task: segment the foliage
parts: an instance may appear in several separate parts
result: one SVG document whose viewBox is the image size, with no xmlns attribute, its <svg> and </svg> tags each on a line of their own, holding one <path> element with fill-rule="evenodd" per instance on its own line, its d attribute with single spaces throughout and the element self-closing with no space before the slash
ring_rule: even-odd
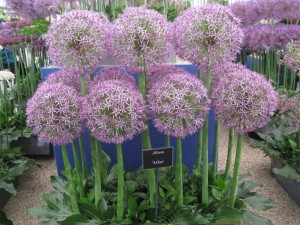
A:
<svg viewBox="0 0 300 225">
<path fill-rule="evenodd" d="M 266 210 L 274 207 L 274 203 L 270 200 L 257 194 L 254 189 L 261 186 L 260 184 L 241 180 L 238 190 L 238 199 L 234 208 L 228 207 L 228 197 L 230 193 L 231 181 L 225 180 L 223 174 L 217 174 L 215 178 L 210 168 L 210 195 L 209 204 L 205 206 L 201 204 L 201 171 L 195 170 L 189 175 L 188 169 L 184 166 L 184 207 L 178 208 L 176 200 L 175 179 L 175 168 L 171 167 L 158 170 L 159 187 L 158 206 L 158 217 L 155 216 L 155 209 L 149 205 L 149 192 L 145 173 L 141 169 L 130 172 L 125 172 L 124 176 L 125 180 L 124 195 L 125 216 L 121 224 L 148 225 L 162 225 L 171 224 L 175 225 L 224 224 L 232 223 L 237 224 L 242 221 L 246 224 L 263 225 L 271 225 L 270 221 L 251 212 L 248 208 L 260 210 Z M 94 225 L 99 224 L 118 224 L 116 218 L 116 212 L 117 198 L 116 194 L 117 182 L 117 167 L 116 165 L 111 168 L 110 172 L 103 183 L 103 191 L 101 200 L 96 206 L 94 202 L 94 193 L 93 184 L 89 183 L 89 187 L 86 185 L 86 197 L 78 200 L 80 214 L 74 214 L 71 209 L 70 198 L 70 194 L 68 190 L 68 184 L 64 179 L 57 177 L 51 177 L 51 183 L 56 191 L 46 194 L 41 194 L 41 198 L 47 205 L 37 207 L 30 209 L 30 213 L 34 216 L 46 220 L 37 225 L 49 224 L 53 225 L 78 224 Z M 64 174 L 71 177 L 73 174 Z"/>
<path fill-rule="evenodd" d="M 22 28 L 22 32 L 27 36 L 30 36 L 35 34 L 37 35 L 41 35 L 45 33 L 47 33 L 50 22 L 45 20 L 32 20 L 32 24 L 31 26 L 27 26 Z"/>
</svg>

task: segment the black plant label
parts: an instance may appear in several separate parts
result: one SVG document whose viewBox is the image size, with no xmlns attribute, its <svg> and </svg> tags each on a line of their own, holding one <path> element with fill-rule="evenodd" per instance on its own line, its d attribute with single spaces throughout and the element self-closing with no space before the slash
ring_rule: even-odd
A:
<svg viewBox="0 0 300 225">
<path fill-rule="evenodd" d="M 144 150 L 143 151 L 142 158 L 143 156 L 143 169 L 151 169 L 158 168 L 169 167 L 173 166 L 173 147 L 168 147 L 164 148 L 159 148 Z"/>
</svg>

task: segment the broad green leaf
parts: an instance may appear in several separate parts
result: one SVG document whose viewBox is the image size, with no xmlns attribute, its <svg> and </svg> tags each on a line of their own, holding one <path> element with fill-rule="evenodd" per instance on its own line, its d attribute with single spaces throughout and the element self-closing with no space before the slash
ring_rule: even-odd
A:
<svg viewBox="0 0 300 225">
<path fill-rule="evenodd" d="M 79 214 L 75 214 L 73 215 L 72 215 L 67 218 L 63 221 L 59 221 L 58 224 L 61 225 L 97 225 L 100 223 L 96 223 L 96 221 L 91 220 L 86 217 L 86 216 Z"/>
<path fill-rule="evenodd" d="M 202 214 L 191 213 L 179 218 L 172 222 L 172 224 L 177 225 L 201 225 L 208 224 L 211 222 L 206 218 L 201 215 Z"/>
<path fill-rule="evenodd" d="M 135 212 L 137 210 L 138 206 L 138 205 L 135 198 L 131 196 L 128 198 L 128 209 L 132 211 L 133 212 Z"/>
<path fill-rule="evenodd" d="M 98 221 L 101 221 L 105 219 L 104 213 L 100 208 L 98 211 L 94 204 L 88 203 L 79 202 L 78 204 L 80 212 L 88 217 L 92 219 L 94 219 Z"/>
<path fill-rule="evenodd" d="M 12 183 L 8 183 L 4 181 L 1 181 L 0 179 L 0 189 L 3 189 L 8 192 L 14 195 L 16 195 L 16 190 L 13 184 Z"/>
<path fill-rule="evenodd" d="M 35 217 L 40 218 L 46 218 L 50 219 L 57 218 L 63 219 L 68 217 L 69 215 L 70 217 L 70 213 L 61 212 L 56 210 L 50 209 L 49 207 L 45 206 L 36 206 L 38 207 L 34 207 L 30 209 L 29 210 L 30 214 Z"/>
<path fill-rule="evenodd" d="M 215 224 L 239 224 L 243 216 L 243 212 L 237 209 L 228 207 L 225 207 L 218 209 L 214 215 L 215 219 Z"/>
<path fill-rule="evenodd" d="M 291 167 L 287 165 L 286 165 L 282 168 L 274 168 L 272 169 L 273 173 L 280 175 L 286 178 L 291 179 L 299 183 L 300 183 L 300 175 L 296 170 Z"/>
<path fill-rule="evenodd" d="M 38 225 L 57 225 L 59 224 L 55 221 L 42 221 L 37 224 Z"/>
<path fill-rule="evenodd" d="M 51 176 L 51 183 L 54 189 L 58 192 L 63 193 L 69 196 L 69 192 L 67 187 L 65 186 L 67 186 L 67 182 L 65 181 L 61 178 L 57 176 Z"/>
<path fill-rule="evenodd" d="M 242 220 L 243 224 L 246 225 L 272 225 L 271 221 L 265 218 L 255 214 L 253 212 L 249 211 L 247 211 L 244 215 L 244 216 Z"/>
<path fill-rule="evenodd" d="M 273 201 L 263 196 L 257 195 L 253 195 L 255 196 L 250 196 L 244 199 L 245 202 L 251 207 L 255 209 L 262 210 L 266 210 L 275 207 L 275 205 Z"/>
<path fill-rule="evenodd" d="M 254 189 L 262 186 L 259 182 L 245 181 L 240 185 L 239 186 L 237 192 L 237 197 L 239 197 L 244 198 L 248 196 L 250 192 L 254 190 Z"/>
</svg>

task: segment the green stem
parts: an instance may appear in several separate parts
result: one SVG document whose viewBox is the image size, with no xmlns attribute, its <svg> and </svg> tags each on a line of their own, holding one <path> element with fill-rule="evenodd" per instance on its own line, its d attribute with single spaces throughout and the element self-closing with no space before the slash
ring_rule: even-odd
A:
<svg viewBox="0 0 300 225">
<path fill-rule="evenodd" d="M 229 201 L 232 208 L 234 208 L 236 199 L 236 195 L 238 186 L 239 173 L 241 156 L 242 152 L 243 140 L 243 134 L 238 134 L 237 146 L 235 160 L 234 170 L 232 183 L 230 197 Z"/>
<path fill-rule="evenodd" d="M 81 78 L 81 86 L 82 94 L 84 97 L 87 96 L 87 92 L 86 81 L 85 76 L 82 74 L 80 78 Z"/>
<path fill-rule="evenodd" d="M 218 156 L 219 140 L 219 124 L 216 120 L 215 128 L 214 143 L 213 160 L 213 173 L 214 177 L 215 177 L 217 170 L 217 164 Z"/>
<path fill-rule="evenodd" d="M 83 143 L 83 139 L 81 135 L 79 138 L 80 153 L 81 157 L 81 166 L 83 173 L 83 179 L 85 179 L 86 180 L 88 176 L 87 166 L 85 153 Z"/>
<path fill-rule="evenodd" d="M 147 174 L 149 186 L 150 198 L 150 205 L 154 207 L 155 205 L 155 191 L 156 193 L 155 184 L 155 170 L 153 169 L 149 169 L 148 171 L 147 169 Z M 145 129 L 147 130 L 142 131 L 142 149 L 151 149 L 151 142 L 149 128 Z M 144 99 L 147 100 L 146 80 L 146 75 L 144 74 L 139 74 L 138 79 L 139 83 L 139 87 Z M 148 128 L 149 127 L 149 123 L 150 122 L 146 121 L 145 122 Z"/>
<path fill-rule="evenodd" d="M 67 179 L 68 182 L 70 186 L 70 192 L 71 206 L 74 214 L 79 214 L 79 209 L 77 201 L 75 185 L 74 186 L 73 179 L 69 176 L 72 176 L 72 170 L 71 166 L 69 162 L 67 150 L 65 145 L 62 145 L 62 152 L 65 169 L 66 173 L 68 174 Z"/>
<path fill-rule="evenodd" d="M 232 158 L 232 152 L 234 140 L 234 128 L 230 128 L 229 133 L 229 139 L 228 148 L 226 164 L 225 175 L 225 179 L 226 181 L 229 177 L 230 173 L 230 169 Z"/>
<path fill-rule="evenodd" d="M 181 137 L 177 137 L 176 154 L 176 176 L 177 182 L 176 180 L 177 198 L 177 202 L 179 207 L 182 207 L 183 205 L 183 184 L 182 159 L 182 141 Z"/>
<path fill-rule="evenodd" d="M 300 147 L 300 130 L 299 128 L 297 135 L 297 148 L 299 151 Z"/>
<path fill-rule="evenodd" d="M 101 168 L 100 161 L 101 149 L 100 142 L 98 142 L 95 138 L 91 137 L 92 140 L 93 138 L 94 147 L 92 151 L 93 159 L 93 165 L 95 180 L 95 205 L 97 206 L 102 196 L 101 177 Z"/>
<path fill-rule="evenodd" d="M 203 147 L 203 128 L 199 128 L 198 130 L 197 147 L 196 159 L 195 168 L 197 170 L 199 169 L 200 171 L 201 162 Z M 202 76 L 201 71 L 198 67 L 197 76 L 199 80 L 202 80 Z"/>
<path fill-rule="evenodd" d="M 79 179 L 78 180 L 78 186 L 80 197 L 83 198 L 84 196 L 84 189 L 83 184 L 82 175 L 80 167 L 80 163 L 79 159 L 78 152 L 76 144 L 76 142 L 74 139 L 72 142 L 72 148 L 74 157 L 75 167 L 76 172 Z"/>
<path fill-rule="evenodd" d="M 165 135 L 165 145 L 166 147 L 170 147 L 170 136 L 169 135 Z"/>
<path fill-rule="evenodd" d="M 116 145 L 117 149 L 117 154 L 118 172 L 118 184 L 117 203 L 117 219 L 120 223 L 121 222 L 123 218 L 124 206 L 124 170 L 123 161 L 122 148 L 121 144 L 118 144 Z"/>
<path fill-rule="evenodd" d="M 209 125 L 209 114 L 208 114 L 205 121 L 204 126 L 204 128 L 203 133 L 204 131 L 203 138 L 203 159 L 202 178 L 202 203 L 205 205 L 209 204 L 208 203 L 208 198 L 209 194 L 208 189 L 208 151 L 209 151 L 208 147 L 208 143 Z M 211 76 L 211 72 L 209 68 L 207 68 L 206 81 L 206 85 L 208 92 L 209 97 L 210 95 L 210 88 Z"/>
</svg>

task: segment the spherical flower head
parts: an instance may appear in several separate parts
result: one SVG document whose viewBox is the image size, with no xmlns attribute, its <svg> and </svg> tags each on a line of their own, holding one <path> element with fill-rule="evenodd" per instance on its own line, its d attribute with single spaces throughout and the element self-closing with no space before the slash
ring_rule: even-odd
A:
<svg viewBox="0 0 300 225">
<path fill-rule="evenodd" d="M 173 65 L 167 64 L 162 64 L 154 66 L 150 67 L 146 74 L 147 76 L 147 88 L 150 89 L 155 83 L 160 81 L 162 78 L 163 80 L 165 76 L 171 73 L 185 73 L 187 72 L 185 69 L 177 67 Z"/>
<path fill-rule="evenodd" d="M 136 87 L 136 82 L 132 75 L 129 75 L 127 71 L 124 68 L 116 66 L 110 66 L 103 68 L 95 77 L 95 78 L 93 82 L 95 84 L 101 83 L 110 80 L 114 80 L 123 82 L 125 85 L 125 83 L 132 86 L 132 87 Z"/>
<path fill-rule="evenodd" d="M 271 83 L 266 80 L 264 76 L 246 69 L 241 69 L 240 71 L 236 71 L 228 74 L 226 78 L 221 80 L 216 88 L 212 90 L 211 98 L 213 99 L 215 112 L 219 122 L 231 128 L 234 128 L 237 132 L 241 133 L 253 131 L 263 126 L 268 123 L 270 118 L 274 113 L 278 104 L 278 95 Z"/>
<path fill-rule="evenodd" d="M 187 73 L 173 73 L 165 76 L 160 81 L 155 83 L 149 91 L 148 97 L 150 113 L 156 128 L 165 134 L 177 137 L 185 137 L 196 132 L 198 128 L 202 126 L 209 109 L 210 101 L 207 94 L 207 90 L 201 82 L 195 77 Z"/>
<path fill-rule="evenodd" d="M 282 62 L 284 63 L 290 68 L 296 71 L 299 70 L 300 70 L 300 42 L 299 40 L 297 41 L 292 41 L 288 43 L 284 52 L 283 58 Z"/>
<path fill-rule="evenodd" d="M 279 113 L 281 114 L 285 114 L 292 122 L 292 124 L 299 128 L 300 128 L 300 94 L 297 94 L 289 98 L 285 95 L 280 96 L 280 102 Z"/>
<path fill-rule="evenodd" d="M 76 70 L 83 69 L 91 71 L 97 66 L 101 65 L 107 57 L 109 52 L 110 28 L 110 23 L 105 16 L 96 12 L 84 10 L 74 10 L 64 14 L 50 26 L 48 33 L 47 42 L 49 46 L 48 54 L 53 63 L 57 66 L 64 68 L 72 68 Z"/>
<path fill-rule="evenodd" d="M 90 92 L 86 99 L 84 109 L 84 116 L 86 119 L 86 125 L 94 137 L 103 142 L 120 144 L 127 140 L 132 139 L 137 134 L 146 128 L 144 121 L 147 117 L 146 110 L 146 105 L 141 94 L 137 89 L 133 89 L 129 86 L 123 83 L 122 81 L 109 80 L 102 83 L 99 83 L 91 88 Z"/>
<path fill-rule="evenodd" d="M 171 40 L 172 36 L 171 27 L 167 21 L 166 17 L 155 11 L 141 7 L 127 7 L 117 20 L 116 18 L 114 25 L 113 52 L 116 59 L 122 64 L 135 69 L 148 67 L 165 62 L 170 53 L 172 48 Z"/>
<path fill-rule="evenodd" d="M 28 127 L 32 128 L 35 135 L 37 135 L 40 140 L 51 143 L 61 145 L 69 143 L 80 135 L 82 128 L 81 105 L 81 98 L 78 97 L 77 93 L 74 89 L 61 83 L 53 84 L 44 83 L 39 86 L 35 94 L 28 102 L 26 111 Z"/>
<path fill-rule="evenodd" d="M 209 66 L 214 63 L 226 61 L 232 61 L 240 50 L 244 36 L 242 30 L 239 28 L 240 22 L 231 12 L 228 8 L 220 5 L 215 5 L 213 4 L 190 8 L 184 11 L 175 21 L 175 36 L 177 52 L 180 57 L 195 64 L 202 65 L 204 64 Z"/>
<path fill-rule="evenodd" d="M 82 90 L 81 89 L 81 79 L 80 81 L 81 72 L 76 71 L 72 69 L 61 69 L 59 70 L 54 72 L 47 76 L 45 82 L 49 84 L 53 84 L 62 83 L 67 86 L 71 87 L 80 95 Z M 88 88 L 90 84 L 88 76 L 84 76 L 86 77 L 87 86 Z"/>
</svg>

